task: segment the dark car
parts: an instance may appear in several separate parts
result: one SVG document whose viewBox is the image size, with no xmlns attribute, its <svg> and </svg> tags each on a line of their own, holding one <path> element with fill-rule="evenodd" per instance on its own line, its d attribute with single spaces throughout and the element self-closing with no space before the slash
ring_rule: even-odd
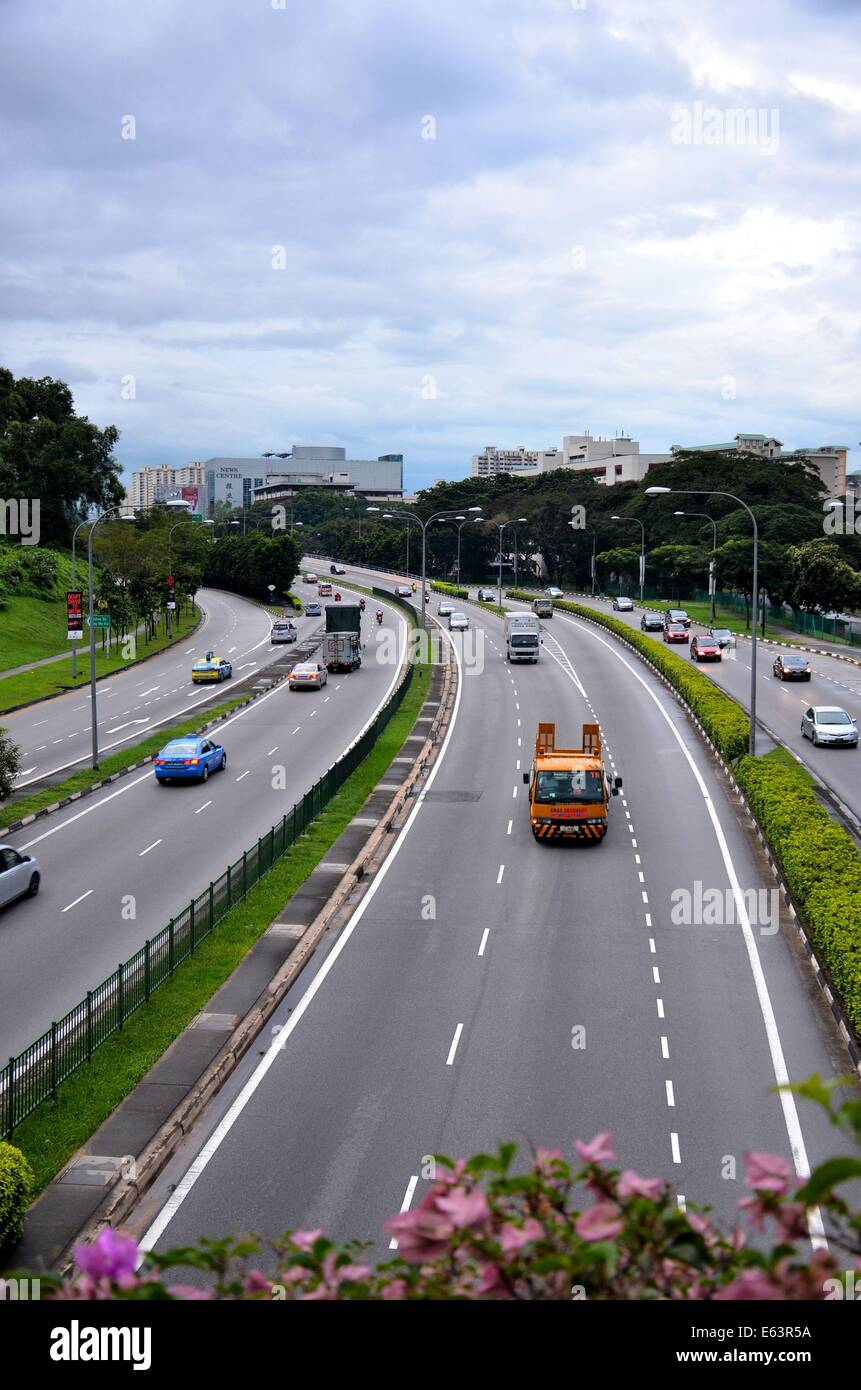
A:
<svg viewBox="0 0 861 1390">
<path fill-rule="evenodd" d="M 810 664 L 806 657 L 798 654 L 779 653 L 773 663 L 773 675 L 781 680 L 803 680 L 810 681 L 812 674 Z"/>
<path fill-rule="evenodd" d="M 735 635 L 730 629 L 715 626 L 709 629 L 710 634 L 719 644 L 721 648 L 735 646 Z"/>
<path fill-rule="evenodd" d="M 669 609 L 665 615 L 665 621 L 672 623 L 682 623 L 686 629 L 690 627 L 690 618 L 685 610 Z"/>
<path fill-rule="evenodd" d="M 668 621 L 664 623 L 663 632 L 663 639 L 665 643 L 687 643 L 689 640 L 689 635 L 687 630 L 682 622 L 674 622 Z"/>
<path fill-rule="evenodd" d="M 703 661 L 721 661 L 721 648 L 719 642 L 709 635 L 695 635 L 690 644 L 690 658 L 698 662 Z"/>
<path fill-rule="evenodd" d="M 664 626 L 664 619 L 662 614 L 654 611 L 645 611 L 641 618 L 640 625 L 642 631 L 662 631 Z"/>
</svg>

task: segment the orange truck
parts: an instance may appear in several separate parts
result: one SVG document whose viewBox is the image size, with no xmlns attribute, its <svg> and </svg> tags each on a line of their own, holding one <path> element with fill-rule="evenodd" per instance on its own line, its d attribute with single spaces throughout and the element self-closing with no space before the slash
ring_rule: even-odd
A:
<svg viewBox="0 0 861 1390">
<path fill-rule="evenodd" d="M 582 748 L 557 748 L 555 723 L 539 723 L 536 739 L 534 760 L 530 771 L 523 774 L 523 783 L 529 786 L 529 811 L 531 828 L 536 839 L 568 839 L 601 841 L 606 833 L 609 797 L 617 795 L 622 785 L 622 777 L 609 778 L 603 764 L 600 732 L 597 724 L 583 724 Z"/>
</svg>

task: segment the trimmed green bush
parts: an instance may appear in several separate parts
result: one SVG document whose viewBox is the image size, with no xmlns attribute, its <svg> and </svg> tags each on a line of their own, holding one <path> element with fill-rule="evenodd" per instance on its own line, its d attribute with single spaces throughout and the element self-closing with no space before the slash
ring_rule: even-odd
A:
<svg viewBox="0 0 861 1390">
<path fill-rule="evenodd" d="M 458 586 L 439 581 L 433 580 L 431 586 L 433 591 L 446 595 L 462 599 L 468 599 L 469 595 L 468 590 Z"/>
<path fill-rule="evenodd" d="M 822 964 L 826 967 L 855 1029 L 861 1033 L 861 855 L 848 832 L 833 822 L 816 797 L 814 789 L 799 767 L 771 754 L 763 758 L 742 757 L 734 772 L 781 868 L 795 906 L 802 915 Z"/>
<path fill-rule="evenodd" d="M 33 1171 L 27 1159 L 19 1149 L 8 1143 L 0 1142 L 0 1256 L 8 1253 L 21 1237 L 24 1221 L 34 1183 Z"/>
</svg>

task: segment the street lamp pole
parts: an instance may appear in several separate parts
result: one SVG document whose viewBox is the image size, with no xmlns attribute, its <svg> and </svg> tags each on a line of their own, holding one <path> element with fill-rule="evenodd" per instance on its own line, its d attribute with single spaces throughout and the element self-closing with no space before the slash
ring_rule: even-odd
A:
<svg viewBox="0 0 861 1390">
<path fill-rule="evenodd" d="M 646 489 L 646 496 L 655 496 L 667 494 L 714 496 L 724 497 L 734 501 L 747 512 L 751 520 L 753 531 L 752 600 L 751 664 L 749 755 L 756 756 L 756 685 L 757 663 L 757 634 L 759 615 L 759 539 L 758 528 L 755 516 L 750 506 L 737 496 L 728 492 L 718 490 L 692 489 L 680 489 L 658 486 L 653 486 Z"/>
<path fill-rule="evenodd" d="M 73 532 L 72 542 L 71 563 L 71 578 L 72 590 L 75 591 L 76 579 L 76 540 L 78 532 L 82 527 L 90 523 L 87 518 L 76 526 Z M 76 638 L 72 642 L 72 672 L 73 680 L 77 680 L 77 654 L 78 642 Z"/>
<path fill-rule="evenodd" d="M 644 524 L 639 518 L 614 514 L 611 519 L 615 521 L 626 522 L 633 522 L 639 525 L 641 530 L 641 547 L 639 567 L 639 580 L 640 602 L 642 607 L 644 600 L 645 556 L 645 529 Z"/>
<path fill-rule="evenodd" d="M 715 625 L 715 582 L 714 557 L 717 547 L 717 523 L 710 514 L 689 512 L 681 510 L 676 510 L 673 515 L 705 518 L 711 522 L 713 530 L 713 550 L 709 565 L 710 622 L 710 627 Z"/>
<path fill-rule="evenodd" d="M 417 513 L 404 510 L 393 511 L 388 514 L 392 519 L 411 518 L 417 522 L 421 529 L 422 535 L 421 586 L 422 597 L 421 602 L 421 625 L 424 630 L 426 626 L 426 537 L 428 527 L 435 521 L 455 519 L 457 513 L 444 512 L 434 513 L 424 521 Z M 481 506 L 474 506 L 467 509 L 473 513 L 482 511 Z"/>
<path fill-rule="evenodd" d="M 501 523 L 496 523 L 498 528 L 499 536 L 498 573 L 498 585 L 497 606 L 502 607 L 501 593 L 502 585 L 502 538 L 504 529 L 508 526 L 511 525 L 516 527 L 518 523 L 524 523 L 527 519 L 524 517 L 514 519 L 509 519 Z"/>
<path fill-rule="evenodd" d="M 94 622 L 93 547 L 93 535 L 98 524 L 108 517 L 122 510 L 122 504 L 108 509 L 95 518 L 91 524 L 88 534 L 88 605 L 91 709 L 92 753 L 92 765 L 94 769 L 98 768 L 99 762 L 96 669 L 95 631 Z"/>
</svg>

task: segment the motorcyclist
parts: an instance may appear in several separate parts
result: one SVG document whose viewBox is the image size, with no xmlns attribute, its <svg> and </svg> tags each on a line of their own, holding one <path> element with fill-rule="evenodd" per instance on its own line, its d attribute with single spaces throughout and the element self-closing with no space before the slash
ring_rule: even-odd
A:
<svg viewBox="0 0 861 1390">
<path fill-rule="evenodd" d="M 365 612 L 366 605 L 364 597 L 360 597 L 359 601 L 360 612 Z"/>
<path fill-rule="evenodd" d="M 377 609 L 376 614 L 376 619 L 378 624 L 382 624 L 383 618 L 383 609 Z"/>
<path fill-rule="evenodd" d="M 341 595 L 339 591 L 335 591 L 334 596 L 334 600 L 337 601 L 341 601 Z"/>
<path fill-rule="evenodd" d="M 414 580 L 411 585 L 412 592 L 415 593 L 417 590 L 417 584 Z"/>
</svg>

